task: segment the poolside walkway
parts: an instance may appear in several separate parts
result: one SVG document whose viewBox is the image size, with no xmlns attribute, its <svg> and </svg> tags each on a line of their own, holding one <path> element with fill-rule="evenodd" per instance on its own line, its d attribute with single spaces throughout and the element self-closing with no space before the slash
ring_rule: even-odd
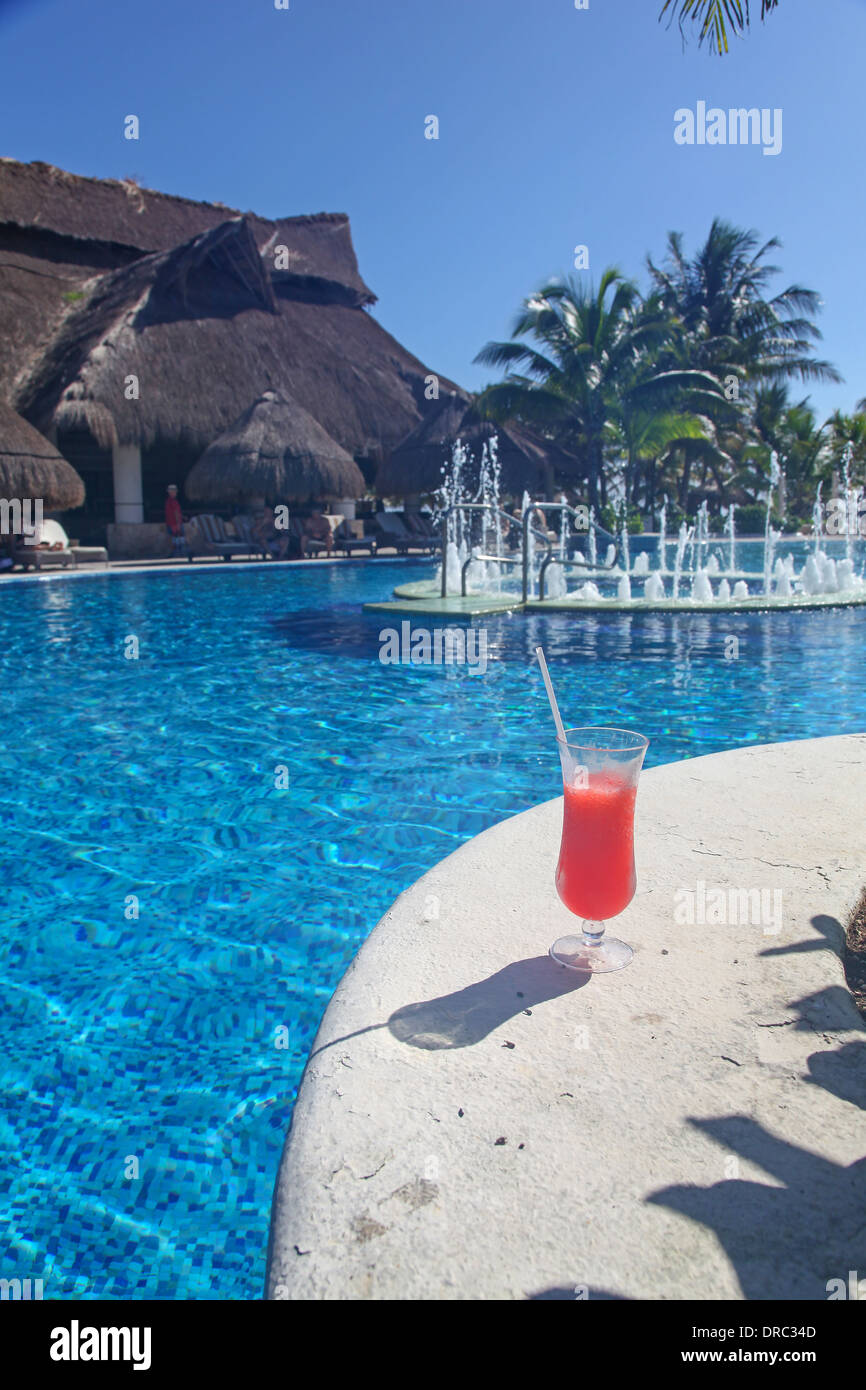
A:
<svg viewBox="0 0 866 1390">
<path fill-rule="evenodd" d="M 827 1281 L 866 1273 L 866 1174 L 863 1109 L 866 1104 L 866 1030 L 844 979 L 844 928 L 866 883 L 866 734 L 744 749 L 646 771 L 638 798 L 638 894 L 615 928 L 637 951 L 628 970 L 608 976 L 580 977 L 550 962 L 547 945 L 573 923 L 553 890 L 562 801 L 554 800 L 494 827 L 449 856 L 398 899 L 359 953 L 328 1008 L 307 1068 L 275 1191 L 267 1296 L 294 1299 L 827 1299 Z M 551 785 L 558 768 L 550 739 Z"/>
<path fill-rule="evenodd" d="M 110 560 L 106 562 L 84 563 L 74 567 L 58 567 L 26 572 L 22 569 L 3 572 L 0 576 L 4 582 L 27 582 L 136 573 L 179 571 L 186 573 L 197 572 L 216 566 L 221 570 L 237 570 L 251 567 L 290 571 L 297 568 L 332 565 L 350 565 L 402 558 L 412 561 L 431 559 L 429 555 L 420 552 L 401 558 L 395 549 L 380 546 L 375 556 L 340 555 L 320 556 L 282 560 L 265 560 L 242 556 L 226 561 L 222 556 L 198 555 L 191 564 L 187 557 L 138 560 Z"/>
</svg>

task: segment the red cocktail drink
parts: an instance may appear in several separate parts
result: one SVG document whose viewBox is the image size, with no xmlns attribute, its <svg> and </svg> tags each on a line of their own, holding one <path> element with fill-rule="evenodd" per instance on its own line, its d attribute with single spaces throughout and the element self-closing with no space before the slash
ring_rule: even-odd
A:
<svg viewBox="0 0 866 1390">
<path fill-rule="evenodd" d="M 636 887 L 633 831 L 638 780 L 648 742 L 643 735 L 608 727 L 587 727 L 564 730 L 556 736 L 562 768 L 564 799 L 562 836 L 555 883 L 561 901 L 571 912 L 584 919 L 582 934 L 560 937 L 549 950 L 554 960 L 572 969 L 597 973 L 621 969 L 630 963 L 634 952 L 624 941 L 605 937 L 605 922 L 623 911 L 633 899 Z"/>
<path fill-rule="evenodd" d="M 556 875 L 556 887 L 562 901 L 571 912 L 593 921 L 603 921 L 622 912 L 635 895 L 636 883 L 633 843 L 633 831 L 636 787 L 613 773 L 589 772 L 579 785 L 564 786 L 564 816 L 559 860 Z"/>
</svg>

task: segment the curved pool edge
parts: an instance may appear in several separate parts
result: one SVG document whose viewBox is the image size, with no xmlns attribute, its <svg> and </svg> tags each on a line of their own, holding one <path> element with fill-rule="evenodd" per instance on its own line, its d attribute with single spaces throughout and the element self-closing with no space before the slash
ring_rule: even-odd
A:
<svg viewBox="0 0 866 1390">
<path fill-rule="evenodd" d="M 572 922 L 552 890 L 561 801 L 549 801 L 486 830 L 435 866 L 394 902 L 344 975 L 324 1017 L 307 1065 L 274 1191 L 266 1295 L 278 1299 L 509 1299 L 595 1296 L 658 1299 L 810 1298 L 858 1263 L 846 1206 L 862 1123 L 852 1097 L 866 1089 L 864 1026 L 843 978 L 843 930 L 866 879 L 862 809 L 866 734 L 740 749 L 651 769 L 644 774 L 638 805 L 638 894 L 615 928 L 637 951 L 628 971 L 584 982 L 550 963 L 546 946 Z M 680 890 L 706 888 L 781 894 L 782 925 L 778 935 L 761 924 L 687 925 L 673 921 Z"/>
</svg>

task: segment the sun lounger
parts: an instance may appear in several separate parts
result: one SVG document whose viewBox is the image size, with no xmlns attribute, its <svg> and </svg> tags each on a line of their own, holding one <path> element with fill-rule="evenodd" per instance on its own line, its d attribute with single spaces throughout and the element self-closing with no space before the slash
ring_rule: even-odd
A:
<svg viewBox="0 0 866 1390">
<path fill-rule="evenodd" d="M 361 551 L 365 551 L 371 555 L 376 555 L 377 542 L 375 537 L 363 534 L 362 523 L 358 522 L 357 527 L 362 530 L 360 535 L 353 534 L 352 523 L 345 520 L 334 530 L 334 548 L 341 551 L 350 556 Z"/>
<path fill-rule="evenodd" d="M 294 516 L 290 521 L 289 532 L 295 543 L 293 548 L 296 555 L 303 555 L 305 550 L 317 553 L 327 549 L 326 542 L 306 536 L 304 529 L 304 520 Z"/>
<path fill-rule="evenodd" d="M 48 542 L 58 541 L 64 548 L 68 548 L 74 556 L 76 565 L 91 563 L 108 563 L 109 556 L 106 548 L 101 546 L 82 546 L 75 540 L 70 540 L 61 524 L 53 519 L 43 522 L 43 538 Z"/>
<path fill-rule="evenodd" d="M 16 537 L 16 541 L 20 540 L 21 544 L 16 544 L 13 551 L 13 556 L 16 563 L 21 564 L 25 571 L 32 568 L 37 570 L 60 567 L 76 567 L 76 558 L 70 549 L 44 549 L 23 544 L 23 539 Z"/>
<path fill-rule="evenodd" d="M 254 529 L 254 518 L 247 515 L 238 515 L 233 518 L 232 523 L 236 536 L 240 542 L 246 543 L 250 549 L 250 554 L 264 559 L 267 553 Z"/>
<path fill-rule="evenodd" d="M 103 547 L 84 547 L 71 543 L 62 525 L 55 520 L 47 519 L 41 523 L 40 537 L 42 541 L 49 549 L 25 544 L 23 536 L 15 539 L 14 559 L 26 569 L 33 568 L 39 569 L 55 567 L 74 567 L 78 564 L 108 562 L 108 551 Z"/>
<path fill-rule="evenodd" d="M 380 512 L 375 514 L 373 521 L 381 537 L 380 543 L 396 549 L 399 554 L 408 554 L 410 547 L 423 550 L 424 544 L 406 528 L 403 522 L 396 513 Z"/>
<path fill-rule="evenodd" d="M 206 514 L 194 517 L 186 524 L 185 533 L 188 555 L 190 562 L 198 555 L 218 555 L 229 562 L 235 555 L 249 556 L 261 552 L 255 549 L 252 542 L 237 539 L 230 536 L 222 519 L 214 515 Z"/>
<path fill-rule="evenodd" d="M 441 538 L 438 530 L 434 525 L 432 519 L 428 514 L 407 511 L 402 514 L 407 529 L 421 542 L 431 550 L 441 547 Z"/>
</svg>

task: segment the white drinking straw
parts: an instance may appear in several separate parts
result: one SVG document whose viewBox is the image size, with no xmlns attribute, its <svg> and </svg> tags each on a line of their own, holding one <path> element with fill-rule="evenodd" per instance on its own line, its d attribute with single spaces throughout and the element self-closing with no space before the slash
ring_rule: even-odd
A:
<svg viewBox="0 0 866 1390">
<path fill-rule="evenodd" d="M 555 724 L 558 737 L 565 743 L 565 732 L 542 647 L 538 646 L 535 650 L 547 692 Z"/>
</svg>

